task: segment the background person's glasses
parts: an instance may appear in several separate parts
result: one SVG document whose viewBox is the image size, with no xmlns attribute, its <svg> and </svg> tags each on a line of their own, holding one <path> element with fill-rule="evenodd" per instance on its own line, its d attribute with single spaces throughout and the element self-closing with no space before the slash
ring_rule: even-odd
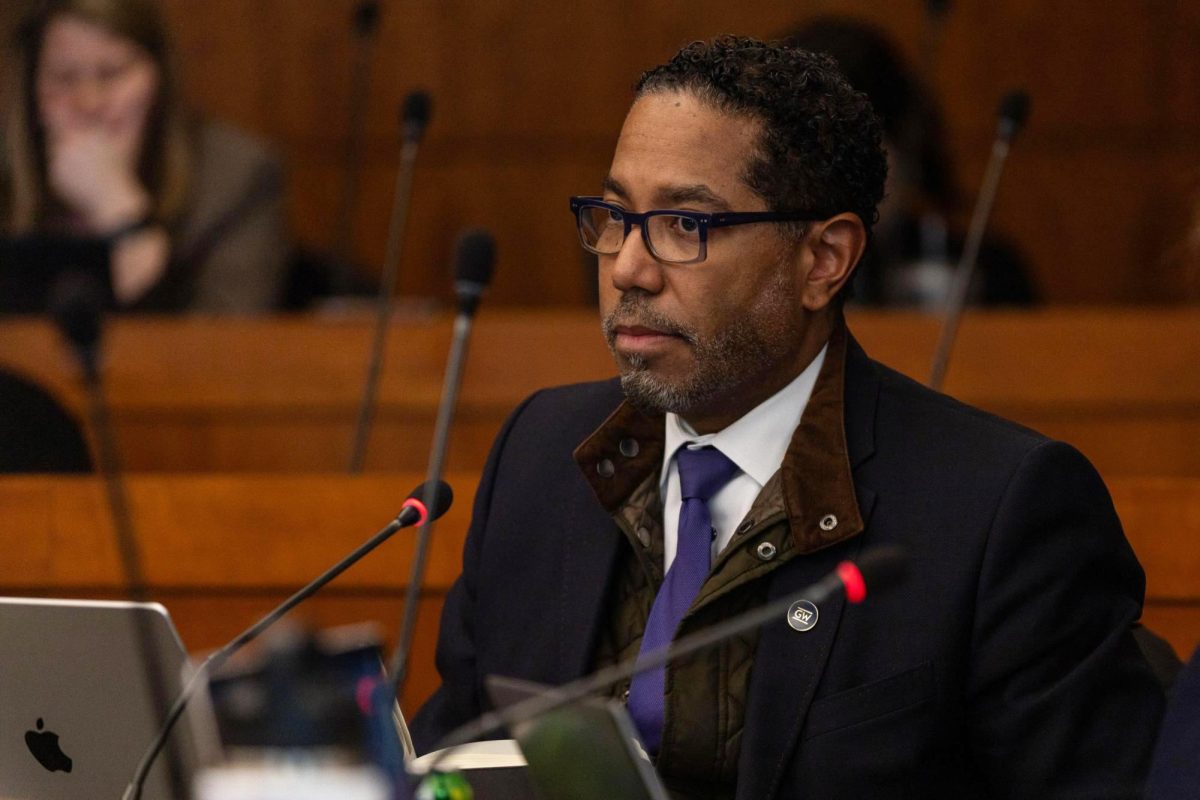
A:
<svg viewBox="0 0 1200 800">
<path fill-rule="evenodd" d="M 812 212 L 732 212 L 710 213 L 679 210 L 653 210 L 642 213 L 634 213 L 596 197 L 581 196 L 570 198 L 571 208 L 576 217 L 581 244 L 587 250 L 598 255 L 612 255 L 619 251 L 633 226 L 637 224 L 649 252 L 660 261 L 679 264 L 696 263 L 706 260 L 708 229 L 753 223 L 812 220 L 824 219 L 828 214 Z"/>
</svg>

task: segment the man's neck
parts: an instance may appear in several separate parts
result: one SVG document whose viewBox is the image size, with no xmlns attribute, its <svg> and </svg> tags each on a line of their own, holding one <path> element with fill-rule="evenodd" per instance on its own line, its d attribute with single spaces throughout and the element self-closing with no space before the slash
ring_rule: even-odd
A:
<svg viewBox="0 0 1200 800">
<path fill-rule="evenodd" d="M 836 319 L 840 319 L 840 310 L 815 317 L 803 333 L 801 346 L 784 362 L 765 371 L 748 374 L 731 390 L 724 392 L 722 397 L 680 415 L 690 428 L 700 435 L 720 432 L 784 388 L 805 370 L 830 339 Z"/>
</svg>

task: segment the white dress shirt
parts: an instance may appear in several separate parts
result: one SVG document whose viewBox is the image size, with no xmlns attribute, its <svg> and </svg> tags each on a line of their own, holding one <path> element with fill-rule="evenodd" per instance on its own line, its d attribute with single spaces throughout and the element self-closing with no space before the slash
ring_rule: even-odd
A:
<svg viewBox="0 0 1200 800">
<path fill-rule="evenodd" d="M 712 445 L 718 449 L 737 465 L 740 471 L 707 502 L 716 534 L 712 546 L 712 555 L 714 559 L 729 543 L 763 487 L 779 468 L 813 390 L 826 354 L 827 345 L 799 375 L 779 391 L 724 429 L 713 434 L 699 435 L 675 413 L 666 413 L 664 458 L 660 480 L 660 491 L 664 504 L 664 573 L 673 563 L 677 547 L 679 514 L 682 500 L 677 463 L 674 455 L 681 446 L 696 448 Z"/>
</svg>

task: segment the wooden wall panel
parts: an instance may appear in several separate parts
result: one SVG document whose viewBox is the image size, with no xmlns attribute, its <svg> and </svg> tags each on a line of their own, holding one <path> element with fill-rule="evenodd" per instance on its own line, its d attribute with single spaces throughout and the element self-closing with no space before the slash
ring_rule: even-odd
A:
<svg viewBox="0 0 1200 800">
<path fill-rule="evenodd" d="M 198 653 L 223 645 L 385 525 L 396 512 L 407 493 L 423 479 L 419 474 L 391 474 L 357 478 L 342 476 L 214 475 L 181 477 L 139 476 L 129 481 L 130 506 L 151 598 L 168 606 L 187 648 Z M 6 558 L 0 573 L 0 595 L 120 598 L 126 597 L 102 483 L 93 478 L 0 478 L 0 539 Z M 291 621 L 317 627 L 367 622 L 375 623 L 390 652 L 397 639 L 414 546 L 413 531 L 401 531 L 291 614 Z M 414 638 L 411 678 L 403 695 L 403 707 L 411 713 L 438 685 L 433 659 L 443 598 L 460 570 L 462 547 L 477 474 L 447 475 L 458 494 L 455 504 L 435 529 L 429 552 L 426 589 L 421 596 Z"/>
<path fill-rule="evenodd" d="M 127 318 L 116 320 L 106 338 L 104 375 L 125 462 L 131 470 L 337 471 L 346 465 L 370 344 L 370 318 L 364 314 L 247 319 Z M 1200 475 L 1200 310 L 1163 308 L 1158 310 L 1072 309 L 974 313 L 964 319 L 946 383 L 947 394 L 1076 445 L 1106 475 Z M 471 345 L 447 461 L 453 468 L 481 468 L 493 436 L 513 408 L 539 387 L 607 378 L 616 372 L 592 311 L 577 309 L 487 309 L 480 314 Z M 367 464 L 370 469 L 424 469 L 440 394 L 451 326 L 449 314 L 399 314 L 392 326 Z M 850 328 L 872 357 L 920 381 L 926 381 L 939 328 L 937 317 L 913 313 L 852 311 Z M 51 325 L 45 320 L 12 320 L 0 325 L 0 362 L 43 383 L 80 414 L 85 408 L 75 369 Z"/>
<path fill-rule="evenodd" d="M 579 304 L 591 295 L 583 272 L 562 269 L 580 259 L 562 205 L 567 194 L 592 190 L 604 172 L 636 75 L 689 40 L 731 30 L 770 38 L 810 14 L 841 13 L 866 19 L 888 30 L 914 64 L 921 56 L 924 2 L 912 0 L 883 4 L 866 0 L 821 0 L 798 7 L 761 0 L 736 4 L 721 0 L 655 2 L 557 3 L 550 0 L 446 1 L 386 0 L 374 59 L 354 254 L 368 273 L 382 261 L 396 161 L 397 113 L 404 94 L 419 86 L 434 92 L 435 114 L 417 175 L 417 198 L 401 278 L 402 293 L 447 298 L 445 273 L 454 234 L 466 225 L 491 225 L 503 245 L 494 303 Z M 1179 244 L 1200 188 L 1200 11 L 1188 0 L 1123 0 L 1100 8 L 1086 0 L 954 3 L 944 28 L 931 84 L 944 105 L 951 149 L 965 196 L 974 196 L 986 160 L 997 100 L 1009 87 L 1026 86 L 1034 97 L 1033 117 L 1014 150 L 993 221 L 1031 260 L 1037 285 L 1051 302 L 1168 302 L 1200 298 L 1200 264 L 1180 262 Z M 290 0 L 163 0 L 180 48 L 188 93 L 197 107 L 265 137 L 288 159 L 292 173 L 290 215 L 296 238 L 311 249 L 330 247 L 340 191 L 353 52 L 348 27 L 356 0 L 301 3 Z M 0 13 L 0 33 L 9 33 L 28 0 L 10 0 Z"/>
<path fill-rule="evenodd" d="M 393 473 L 354 477 L 331 475 L 143 475 L 130 478 L 130 505 L 143 552 L 150 594 L 169 608 L 188 648 L 200 652 L 225 643 L 370 535 L 396 511 L 400 499 L 421 477 Z M 121 598 L 123 585 L 102 485 L 98 478 L 0 477 L 0 546 L 6 557 L 0 568 L 0 594 Z M 1114 503 L 1148 578 L 1144 622 L 1186 656 L 1200 641 L 1200 481 L 1194 478 L 1117 478 L 1109 481 Z M 402 531 L 296 611 L 293 617 L 317 626 L 373 621 L 389 644 L 395 642 L 413 550 L 412 533 Z M 442 602 L 461 565 L 461 554 L 477 473 L 459 473 L 448 476 L 460 496 L 434 533 L 414 643 L 411 680 L 404 695 L 404 707 L 410 714 L 438 684 L 433 659 Z"/>
<path fill-rule="evenodd" d="M 559 3 L 546 0 L 449 1 L 386 0 L 375 58 L 354 254 L 369 272 L 382 261 L 396 160 L 397 111 L 406 92 L 424 86 L 435 94 L 434 117 L 417 175 L 415 205 L 400 286 L 405 294 L 449 296 L 444 274 L 455 232 L 468 225 L 492 225 L 502 245 L 493 303 L 577 304 L 589 296 L 586 278 L 572 268 L 580 258 L 562 205 L 569 194 L 592 190 L 606 168 L 635 76 L 687 41 L 729 30 L 773 37 L 807 14 L 842 13 L 869 19 L 891 32 L 914 63 L 920 56 L 925 2 L 820 1 L 799 7 L 760 0 L 736 4 L 721 0 L 653 2 Z M 1186 0 L 1123 1 L 1099 7 L 1085 0 L 1004 0 L 988 3 L 955 3 L 946 21 L 933 82 L 944 108 L 963 193 L 973 198 L 986 161 L 998 98 L 1011 87 L 1026 86 L 1034 98 L 1031 122 L 1015 147 L 993 222 L 1027 255 L 1046 298 L 1055 302 L 1173 302 L 1187 297 L 1172 255 L 1200 182 L 1200 47 L 1200 12 Z M 352 55 L 348 23 L 355 0 L 316 3 L 165 0 L 187 64 L 188 88 L 199 107 L 257 132 L 276 144 L 293 167 L 292 222 L 300 242 L 315 248 L 329 247 L 338 202 Z"/>
</svg>

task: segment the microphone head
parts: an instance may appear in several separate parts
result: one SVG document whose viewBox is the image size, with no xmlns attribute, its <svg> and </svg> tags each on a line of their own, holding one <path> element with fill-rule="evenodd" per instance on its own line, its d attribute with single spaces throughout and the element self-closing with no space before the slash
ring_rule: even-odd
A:
<svg viewBox="0 0 1200 800">
<path fill-rule="evenodd" d="M 943 17 L 949 12 L 951 4 L 949 0 L 927 0 L 926 4 L 926 9 L 927 15 L 931 18 L 938 18 Z"/>
<path fill-rule="evenodd" d="M 408 496 L 407 500 L 416 500 L 424 505 L 428 514 L 426 521 L 436 520 L 446 513 L 453 501 L 453 489 L 444 481 L 439 480 L 435 481 L 427 481 L 416 487 Z"/>
<path fill-rule="evenodd" d="M 473 314 L 484 291 L 492 278 L 495 259 L 495 240 L 488 231 L 483 229 L 473 229 L 461 233 L 456 246 L 455 265 L 455 284 L 460 310 L 468 314 Z"/>
<path fill-rule="evenodd" d="M 1025 123 L 1030 110 L 1031 100 L 1027 91 L 1021 89 L 1011 91 L 1005 95 L 1001 102 L 998 110 L 999 122 L 999 136 L 1006 140 L 1012 140 Z"/>
<path fill-rule="evenodd" d="M 380 6 L 378 0 L 365 0 L 356 6 L 353 16 L 353 26 L 355 35 L 361 38 L 371 37 L 377 31 L 380 18 Z"/>
<path fill-rule="evenodd" d="M 50 300 L 51 313 L 60 332 L 75 351 L 80 360 L 87 378 L 92 378 L 96 371 L 96 359 L 101 333 L 101 323 L 105 300 L 105 294 L 96 280 L 87 274 L 67 272 L 59 277 L 52 290 Z"/>
<path fill-rule="evenodd" d="M 430 119 L 432 108 L 432 102 L 430 94 L 424 90 L 415 90 L 407 95 L 402 105 L 401 118 L 404 140 L 411 142 L 418 142 L 422 137 Z"/>
</svg>

